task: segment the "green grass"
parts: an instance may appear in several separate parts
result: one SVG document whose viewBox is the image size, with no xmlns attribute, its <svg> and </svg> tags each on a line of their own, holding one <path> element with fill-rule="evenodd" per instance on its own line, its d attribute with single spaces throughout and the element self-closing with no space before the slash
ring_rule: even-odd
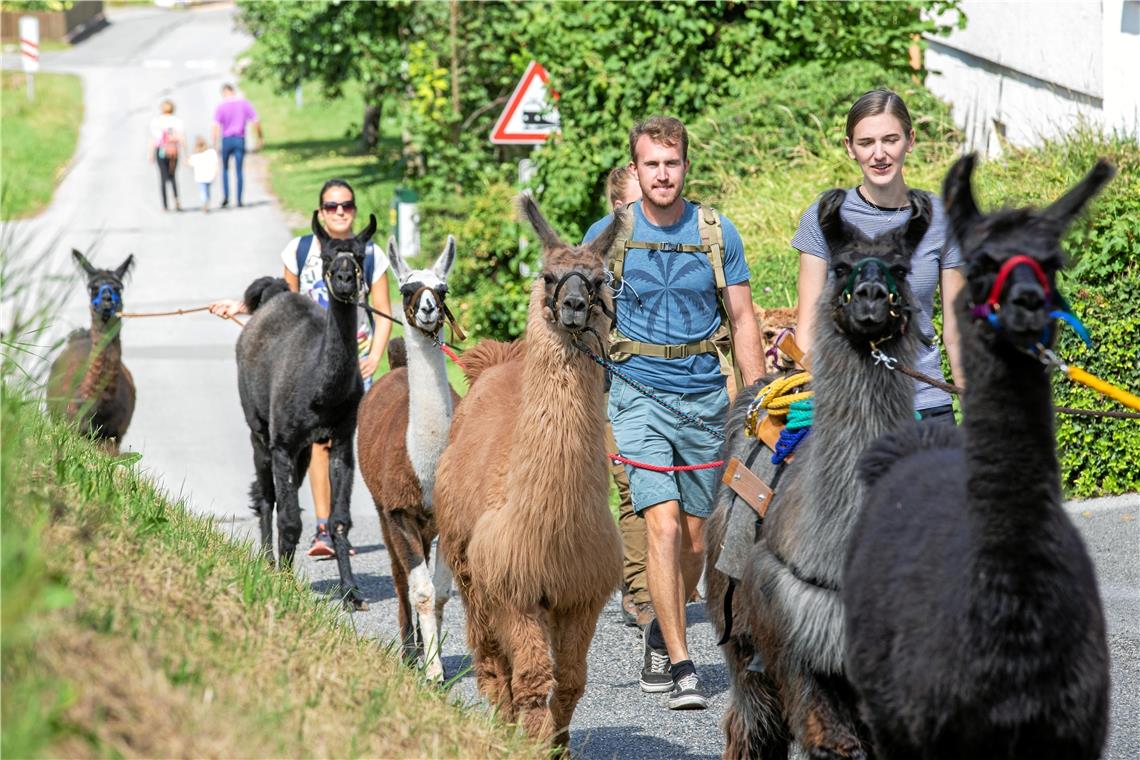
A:
<svg viewBox="0 0 1140 760">
<path fill-rule="evenodd" d="M 27 101 L 25 75 L 17 72 L 2 72 L 0 101 L 0 219 L 10 219 L 31 215 L 47 205 L 75 150 L 79 127 L 83 119 L 83 100 L 80 79 L 73 75 L 39 73 L 35 75 L 35 101 Z"/>
<path fill-rule="evenodd" d="M 44 418 L 36 401 L 5 384 L 2 403 L 2 626 L 2 756 L 7 757 L 229 756 L 546 757 L 515 728 L 498 725 L 484 710 L 454 706 L 442 690 L 428 688 L 387 649 L 358 637 L 340 612 L 289 574 L 277 573 L 246 544 L 232 543 L 209 523 L 166 499 L 136 468 L 132 457 L 111 459 L 63 425 Z"/>
</svg>

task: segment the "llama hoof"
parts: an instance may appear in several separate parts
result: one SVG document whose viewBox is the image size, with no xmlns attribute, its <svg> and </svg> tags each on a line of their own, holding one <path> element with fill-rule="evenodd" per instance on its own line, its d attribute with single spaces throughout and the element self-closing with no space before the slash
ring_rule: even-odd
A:
<svg viewBox="0 0 1140 760">
<path fill-rule="evenodd" d="M 356 592 L 352 592 L 346 596 L 343 602 L 344 609 L 349 612 L 364 611 L 369 611 L 369 606 L 365 599 Z"/>
</svg>

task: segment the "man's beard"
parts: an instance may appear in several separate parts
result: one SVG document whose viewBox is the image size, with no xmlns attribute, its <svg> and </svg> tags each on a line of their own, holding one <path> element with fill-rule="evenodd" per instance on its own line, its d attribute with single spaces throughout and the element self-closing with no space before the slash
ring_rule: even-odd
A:
<svg viewBox="0 0 1140 760">
<path fill-rule="evenodd" d="M 663 188 L 652 188 L 649 192 L 642 188 L 643 194 L 643 201 L 656 208 L 662 209 L 666 209 L 672 206 L 680 196 L 684 185 L 675 185 L 667 189 Z M 654 191 L 660 191 L 665 189 L 669 194 L 666 201 L 663 204 L 654 198 Z"/>
</svg>

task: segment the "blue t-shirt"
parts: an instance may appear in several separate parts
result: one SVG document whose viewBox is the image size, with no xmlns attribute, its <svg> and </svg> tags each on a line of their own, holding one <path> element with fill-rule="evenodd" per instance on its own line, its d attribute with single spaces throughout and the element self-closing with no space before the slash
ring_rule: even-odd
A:
<svg viewBox="0 0 1140 760">
<path fill-rule="evenodd" d="M 624 258 L 622 283 L 614 283 L 619 290 L 615 298 L 618 331 L 628 338 L 641 342 L 666 345 L 690 343 L 710 338 L 721 325 L 715 279 L 707 254 L 698 252 L 669 252 L 630 248 Z M 653 388 L 675 393 L 707 392 L 723 387 L 725 382 L 717 355 L 709 353 L 678 359 L 634 355 L 621 366 L 632 377 Z M 698 206 L 685 200 L 685 208 L 678 222 L 668 227 L 658 227 L 647 220 L 638 201 L 629 205 L 634 218 L 630 241 L 699 245 Z M 724 270 L 726 286 L 748 281 L 750 274 L 744 256 L 742 240 L 734 225 L 721 214 L 724 243 Z M 593 240 L 612 222 L 612 214 L 594 223 L 585 234 L 583 243 Z"/>
<path fill-rule="evenodd" d="M 932 322 L 934 291 L 939 288 L 941 269 L 960 268 L 963 264 L 958 246 L 949 235 L 948 221 L 941 199 L 931 193 L 932 219 L 929 228 L 912 256 L 910 273 L 907 280 L 920 306 L 917 324 L 924 338 L 931 343 L 929 348 L 921 349 L 913 369 L 932 377 L 941 378 L 940 350 Z M 872 239 L 907 223 L 911 215 L 910 206 L 899 209 L 886 209 L 874 205 L 862 197 L 857 188 L 848 189 L 840 211 L 841 218 Z M 802 252 L 829 260 L 829 250 L 819 225 L 817 198 L 804 213 L 790 245 Z M 915 408 L 920 410 L 950 404 L 951 400 L 946 392 L 916 380 Z"/>
</svg>

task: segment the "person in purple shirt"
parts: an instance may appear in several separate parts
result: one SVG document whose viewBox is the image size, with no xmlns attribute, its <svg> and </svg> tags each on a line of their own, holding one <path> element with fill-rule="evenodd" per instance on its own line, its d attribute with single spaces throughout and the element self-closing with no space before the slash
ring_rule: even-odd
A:
<svg viewBox="0 0 1140 760">
<path fill-rule="evenodd" d="M 213 148 L 220 150 L 222 165 L 222 179 L 223 199 L 221 206 L 226 208 L 229 204 L 229 167 L 231 155 L 235 160 L 236 192 L 236 203 L 240 208 L 243 204 L 243 165 L 245 149 L 245 137 L 247 125 L 252 124 L 256 135 L 255 150 L 260 147 L 262 140 L 261 126 L 256 112 L 251 104 L 243 97 L 238 96 L 233 86 L 227 83 L 222 88 L 223 101 L 217 106 L 214 116 L 213 133 Z"/>
</svg>

